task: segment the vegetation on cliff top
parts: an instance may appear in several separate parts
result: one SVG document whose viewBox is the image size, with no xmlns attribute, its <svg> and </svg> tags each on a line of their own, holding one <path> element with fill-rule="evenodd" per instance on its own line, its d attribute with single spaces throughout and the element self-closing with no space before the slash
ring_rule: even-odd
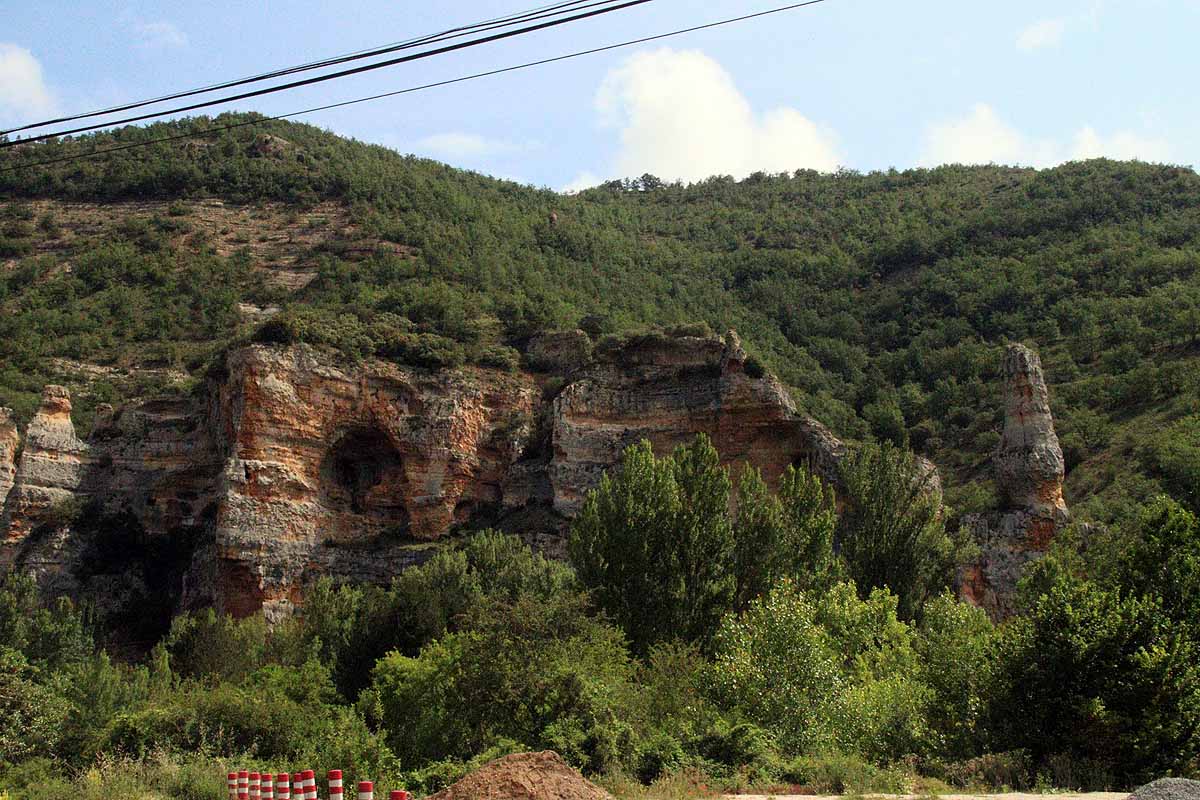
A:
<svg viewBox="0 0 1200 800">
<path fill-rule="evenodd" d="M 176 367 L 197 376 L 217 351 L 246 332 L 237 303 L 281 304 L 286 312 L 259 336 L 270 341 L 310 340 L 360 356 L 376 355 L 431 366 L 474 362 L 511 369 L 522 338 L 537 330 L 581 326 L 596 334 L 694 322 L 738 330 L 752 351 L 792 387 L 803 406 L 844 437 L 889 439 L 930 456 L 946 473 L 951 503 L 966 510 L 993 502 L 987 467 L 999 422 L 999 346 L 1028 339 L 1040 347 L 1068 465 L 1067 496 L 1091 517 L 1110 520 L 1165 487 L 1187 500 L 1196 459 L 1175 434 L 1196 428 L 1200 322 L 1200 177 L 1189 169 L 1097 160 L 1045 170 L 955 166 L 902 172 L 754 175 L 740 182 L 719 176 L 686 187 L 645 176 L 568 196 L 489 178 L 291 123 L 265 123 L 85 160 L 0 173 L 0 400 L 29 415 L 41 382 L 61 371 L 55 357 L 105 365 Z M 190 228 L 188 198 L 214 197 L 242 203 L 284 202 L 299 210 L 330 199 L 349 208 L 353 232 L 333 226 L 303 256 L 317 277 L 294 294 L 265 279 L 251 248 L 223 255 Z M 75 201 L 162 200 L 162 207 L 74 237 L 64 250 L 43 247 L 60 233 L 54 205 L 34 215 L 34 197 Z M 247 117 L 225 115 L 133 128 L 0 154 L 4 167 L 165 135 L 195 133 Z M 83 396 L 83 407 L 162 387 L 103 381 Z M 288 141 L 283 150 L 255 145 L 264 132 Z"/>
</svg>

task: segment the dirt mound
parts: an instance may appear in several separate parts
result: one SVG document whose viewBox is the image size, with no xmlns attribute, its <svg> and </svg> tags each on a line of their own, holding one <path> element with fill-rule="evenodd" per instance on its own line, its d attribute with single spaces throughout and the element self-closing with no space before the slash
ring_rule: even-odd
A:
<svg viewBox="0 0 1200 800">
<path fill-rule="evenodd" d="M 1200 800 L 1200 782 L 1181 778 L 1165 778 L 1154 781 L 1139 788 L 1130 796 L 1130 800 Z"/>
<path fill-rule="evenodd" d="M 427 800 L 611 800 L 611 795 L 585 779 L 556 753 L 550 750 L 537 753 L 518 753 L 491 762 L 441 792 L 430 796 Z"/>
</svg>

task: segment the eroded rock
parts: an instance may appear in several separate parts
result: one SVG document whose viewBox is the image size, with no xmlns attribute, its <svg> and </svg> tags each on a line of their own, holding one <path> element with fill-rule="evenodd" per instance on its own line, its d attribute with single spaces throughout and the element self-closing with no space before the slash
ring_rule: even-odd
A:
<svg viewBox="0 0 1200 800">
<path fill-rule="evenodd" d="M 16 467 L 12 487 L 7 496 L 0 525 L 5 531 L 5 542 L 13 542 L 25 538 L 43 515 L 56 506 L 77 497 L 87 457 L 87 446 L 76 435 L 71 418 L 71 401 L 69 392 L 64 386 L 48 385 L 44 389 L 40 406 L 26 430 L 24 447 Z"/>
<path fill-rule="evenodd" d="M 383 583 L 435 552 L 437 539 L 459 526 L 496 525 L 520 532 L 543 551 L 562 553 L 565 523 L 628 444 L 647 438 L 661 455 L 705 432 L 728 465 L 754 464 L 772 482 L 788 465 L 804 463 L 834 483 L 845 446 L 819 423 L 797 412 L 785 388 L 772 375 L 752 376 L 736 333 L 720 337 L 638 337 L 583 359 L 577 351 L 558 366 L 562 389 L 551 397 L 545 376 L 475 368 L 435 371 L 375 361 L 352 366 L 309 347 L 250 346 L 229 354 L 222 374 L 197 396 L 147 400 L 100 412 L 88 443 L 75 437 L 66 390 L 49 386 L 41 409 L 31 424 L 5 508 L 0 562 L 38 573 L 56 590 L 81 592 L 103 578 L 135 602 L 141 592 L 167 594 L 181 609 L 211 604 L 240 616 L 262 610 L 273 620 L 291 613 L 317 577 Z M 89 532 L 76 534 L 68 524 L 29 537 L 48 507 L 65 499 L 89 500 Z M 159 583 L 150 582 L 156 560 L 169 560 Z M 123 581 L 121 571 L 148 576 L 140 582 Z"/>
<path fill-rule="evenodd" d="M 1065 468 L 1064 458 L 1055 432 L 1049 404 L 1049 397 L 1038 355 L 1024 345 L 1014 344 L 1007 347 L 1003 364 L 1005 379 L 1005 421 L 1002 436 L 994 458 L 994 464 L 997 484 L 1008 507 L 1041 516 L 1065 516 L 1067 512 L 1062 490 Z"/>
<path fill-rule="evenodd" d="M 1002 435 L 994 455 L 994 471 L 1003 507 L 992 513 L 966 515 L 962 523 L 980 547 L 980 559 L 959 574 L 960 594 L 985 609 L 993 618 L 1000 619 L 1013 614 L 1016 584 L 1029 563 L 1043 556 L 1056 534 L 1071 521 L 1063 495 L 1064 459 L 1054 428 L 1047 389 L 1038 355 L 1023 344 L 1009 345 L 1003 358 L 1005 423 Z"/>
<path fill-rule="evenodd" d="M 20 444 L 20 436 L 11 409 L 5 408 L 0 408 L 0 511 L 2 511 L 6 499 L 13 485 L 16 469 L 16 459 Z"/>
</svg>

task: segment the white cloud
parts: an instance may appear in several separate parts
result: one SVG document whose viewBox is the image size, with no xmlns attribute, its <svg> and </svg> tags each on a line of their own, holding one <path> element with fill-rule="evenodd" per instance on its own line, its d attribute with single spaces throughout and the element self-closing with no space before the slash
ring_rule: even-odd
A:
<svg viewBox="0 0 1200 800">
<path fill-rule="evenodd" d="M 589 171 L 583 171 L 561 189 L 562 193 L 575 193 L 599 185 L 602 181 L 598 176 Z"/>
<path fill-rule="evenodd" d="M 1105 157 L 1122 160 L 1138 160 L 1156 162 L 1169 162 L 1171 158 L 1171 148 L 1168 142 L 1160 138 L 1143 137 L 1127 131 L 1119 131 L 1107 137 L 1101 136 L 1090 126 L 1085 126 L 1076 135 L 1071 151 L 1071 158 L 1078 160 L 1100 157 Z"/>
<path fill-rule="evenodd" d="M 135 23 L 134 30 L 138 37 L 140 46 L 144 48 L 176 48 L 188 46 L 188 36 L 172 23 L 165 21 Z"/>
<path fill-rule="evenodd" d="M 55 107 L 55 100 L 43 77 L 41 65 L 29 50 L 10 43 L 0 43 L 0 122 L 28 121 L 51 114 Z"/>
<path fill-rule="evenodd" d="M 533 144 L 521 145 L 499 140 L 486 138 L 476 134 L 460 132 L 448 132 L 429 136 L 415 143 L 414 147 L 419 151 L 432 153 L 445 158 L 458 159 L 467 159 L 513 152 L 533 148 Z"/>
<path fill-rule="evenodd" d="M 780 108 L 758 116 L 720 63 L 698 51 L 678 51 L 667 48 L 634 55 L 604 77 L 595 102 L 605 124 L 619 129 L 620 146 L 610 173 L 627 177 L 650 173 L 665 179 L 700 180 L 716 174 L 746 175 L 757 170 L 780 171 L 808 168 L 830 171 L 836 169 L 841 159 L 832 133 L 809 120 L 793 108 Z M 571 186 L 581 185 L 578 178 Z"/>
<path fill-rule="evenodd" d="M 1019 34 L 1016 44 L 1019 49 L 1029 51 L 1046 47 L 1056 46 L 1060 43 L 1068 25 L 1064 19 L 1044 19 L 1031 24 Z"/>
<path fill-rule="evenodd" d="M 1070 140 L 1060 141 L 1030 137 L 1003 120 L 992 107 L 984 103 L 978 103 L 963 117 L 928 125 L 919 163 L 925 166 L 944 164 L 979 164 L 990 163 L 1044 167 L 1069 161 L 1100 157 L 1165 162 L 1171 159 L 1171 146 L 1161 138 L 1144 136 L 1130 131 L 1116 131 L 1106 136 L 1100 134 L 1089 125 L 1084 125 Z"/>
</svg>

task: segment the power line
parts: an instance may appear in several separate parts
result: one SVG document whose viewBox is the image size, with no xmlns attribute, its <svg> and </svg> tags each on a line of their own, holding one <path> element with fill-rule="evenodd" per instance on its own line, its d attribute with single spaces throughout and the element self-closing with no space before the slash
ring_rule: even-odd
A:
<svg viewBox="0 0 1200 800">
<path fill-rule="evenodd" d="M 168 115 L 182 113 L 225 103 L 252 98 L 345 77 L 464 49 L 578 21 L 648 3 L 654 0 L 628 0 L 622 3 L 510 31 L 413 54 L 262 89 L 147 114 L 113 120 L 100 125 L 84 126 L 25 138 L 19 143 L 29 143 L 57 137 L 93 131 L 102 128 L 142 121 Z M 19 142 L 2 142 L 0 149 L 15 146 Z"/>
<path fill-rule="evenodd" d="M 222 126 L 205 131 L 180 134 L 141 142 L 136 142 L 95 151 L 1 168 L 0 173 L 97 157 L 125 150 L 186 139 L 195 139 L 217 133 L 323 111 L 421 91 L 507 73 L 656 41 L 820 4 L 828 0 L 808 0 L 754 13 L 581 51 L 422 85 L 253 120 Z"/>
<path fill-rule="evenodd" d="M 0 131 L 0 136 L 60 123 L 106 115 L 215 91 L 335 65 L 465 36 L 477 32 L 510 26 L 521 23 L 568 13 L 574 7 L 588 8 L 615 2 L 617 0 L 601 0 L 595 3 L 584 0 L 571 0 L 487 20 L 372 48 L 361 50 L 251 76 L 172 93 L 154 98 L 68 116 L 40 121 Z"/>
</svg>

